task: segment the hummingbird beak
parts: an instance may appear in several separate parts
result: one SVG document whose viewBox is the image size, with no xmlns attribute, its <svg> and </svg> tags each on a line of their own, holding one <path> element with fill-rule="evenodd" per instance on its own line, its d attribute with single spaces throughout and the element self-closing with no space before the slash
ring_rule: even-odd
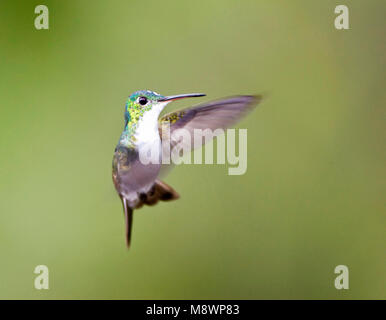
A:
<svg viewBox="0 0 386 320">
<path fill-rule="evenodd" d="M 185 98 L 194 97 L 200 97 L 205 96 L 205 94 L 199 93 L 192 93 L 190 94 L 182 94 L 178 95 L 168 96 L 158 99 L 158 101 L 163 102 L 167 101 L 171 101 Z"/>
</svg>

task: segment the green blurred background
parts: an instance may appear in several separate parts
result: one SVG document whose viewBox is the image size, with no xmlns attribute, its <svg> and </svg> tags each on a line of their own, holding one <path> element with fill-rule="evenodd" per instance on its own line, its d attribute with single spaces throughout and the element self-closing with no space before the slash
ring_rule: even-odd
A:
<svg viewBox="0 0 386 320">
<path fill-rule="evenodd" d="M 0 256 L 0 298 L 151 299 L 307 299 L 386 298 L 385 193 L 385 108 L 386 1 L 280 1 L 276 0 L 160 1 L 2 1 L 0 5 Z M 179 201 L 141 209 L 135 213 L 132 249 L 125 250 L 123 210 L 111 180 L 111 162 L 114 148 L 123 127 L 123 113 L 126 96 L 139 89 L 150 89 L 165 94 L 204 92 L 209 96 L 199 101 L 237 94 L 267 93 L 267 99 L 238 127 L 248 129 L 248 172 L 241 176 L 229 176 L 225 165 L 187 165 L 177 167 L 165 180 L 182 195 Z M 350 31 L 334 29 L 334 7 L 345 3 L 350 9 Z M 44 3 L 50 9 L 50 30 L 34 29 L 34 6 Z M 34 287 L 34 267 L 40 264 L 48 265 L 50 272 L 50 289 L 37 291 Z M 350 290 L 336 290 L 334 268 L 340 264 L 348 265 L 350 272 Z M 190 105 L 191 100 L 169 105 L 168 110 Z"/>
</svg>

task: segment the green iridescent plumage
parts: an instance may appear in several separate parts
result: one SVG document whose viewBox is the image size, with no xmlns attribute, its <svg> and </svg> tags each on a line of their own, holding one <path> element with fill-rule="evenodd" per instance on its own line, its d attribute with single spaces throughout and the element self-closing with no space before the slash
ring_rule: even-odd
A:
<svg viewBox="0 0 386 320">
<path fill-rule="evenodd" d="M 167 122 L 165 123 L 173 124 L 180 119 L 185 115 L 185 111 L 176 111 L 176 112 L 168 114 L 161 118 L 160 121 L 162 123 Z"/>
<path fill-rule="evenodd" d="M 161 98 L 165 97 L 154 92 L 145 90 L 141 90 L 134 93 L 128 97 L 125 107 L 125 126 L 123 131 L 119 140 L 119 145 L 131 148 L 134 147 L 135 141 L 134 133 L 136 132 L 137 126 L 139 121 L 143 116 L 145 112 L 151 110 L 152 106 L 152 103 L 148 103 L 147 105 L 143 106 L 138 103 L 138 97 L 145 97 L 151 102 L 156 101 Z"/>
</svg>

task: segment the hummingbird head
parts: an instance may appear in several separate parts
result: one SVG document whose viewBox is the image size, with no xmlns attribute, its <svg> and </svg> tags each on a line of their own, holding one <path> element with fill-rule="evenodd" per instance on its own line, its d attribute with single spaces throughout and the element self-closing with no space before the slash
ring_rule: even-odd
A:
<svg viewBox="0 0 386 320">
<path fill-rule="evenodd" d="M 198 97 L 205 96 L 205 94 L 198 93 L 188 94 L 184 94 L 169 96 L 164 96 L 152 91 L 146 90 L 137 91 L 130 95 L 126 103 L 125 110 L 125 117 L 126 125 L 136 125 L 141 118 L 147 113 L 151 112 L 157 120 L 159 115 L 165 106 L 169 103 L 174 100 L 191 97 Z"/>
</svg>

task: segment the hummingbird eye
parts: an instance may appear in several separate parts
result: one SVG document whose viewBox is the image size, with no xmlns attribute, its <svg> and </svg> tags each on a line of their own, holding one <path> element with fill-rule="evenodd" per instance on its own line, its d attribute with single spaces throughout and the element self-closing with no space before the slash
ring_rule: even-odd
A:
<svg viewBox="0 0 386 320">
<path fill-rule="evenodd" d="M 146 105 L 148 103 L 148 99 L 145 97 L 139 97 L 138 101 L 140 105 Z"/>
</svg>

